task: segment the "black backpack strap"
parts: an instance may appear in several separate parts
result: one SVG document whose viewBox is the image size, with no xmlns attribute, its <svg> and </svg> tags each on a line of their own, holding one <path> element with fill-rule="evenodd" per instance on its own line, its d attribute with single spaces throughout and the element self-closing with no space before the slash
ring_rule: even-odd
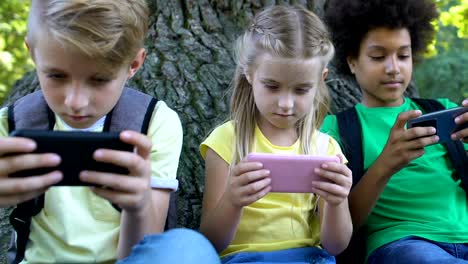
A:
<svg viewBox="0 0 468 264">
<path fill-rule="evenodd" d="M 446 147 L 448 154 L 449 158 L 455 170 L 452 176 L 455 180 L 461 179 L 460 186 L 466 191 L 468 196 L 468 157 L 461 141 L 451 141 L 443 145 Z M 446 108 L 438 101 L 431 99 L 411 98 L 418 105 L 427 113 L 443 110 Z"/>
<path fill-rule="evenodd" d="M 120 131 L 124 128 L 139 131 L 143 134 L 147 134 L 150 122 L 158 100 L 155 98 L 140 92 L 129 88 L 125 88 L 119 101 L 112 111 L 111 114 L 112 121 L 108 121 L 109 125 L 109 130 L 114 131 Z M 169 204 L 165 226 L 165 230 L 177 227 L 177 192 L 171 192 L 170 197 Z M 135 113 L 142 113 L 145 112 L 144 116 L 140 114 L 135 115 Z M 113 205 L 115 209 L 122 210 L 115 205 Z M 109 115 L 106 120 L 109 118 Z"/>
<path fill-rule="evenodd" d="M 15 130 L 16 126 L 15 127 L 14 116 L 14 105 L 9 105 L 8 108 L 8 127 L 9 133 L 10 133 Z"/>
<path fill-rule="evenodd" d="M 20 263 L 24 258 L 27 243 L 29 238 L 30 230 L 30 226 L 32 217 L 40 212 L 44 206 L 44 194 L 34 199 L 18 204 L 16 208 L 11 212 L 9 219 L 11 224 L 15 230 L 17 235 L 16 242 L 16 256 L 13 262 L 15 264 Z"/>
<path fill-rule="evenodd" d="M 154 110 L 156 103 L 156 99 L 153 97 L 133 89 L 129 88 L 124 88 L 121 96 L 111 113 L 111 118 L 106 117 L 106 122 L 109 118 L 109 131 L 114 131 L 118 132 L 124 130 L 130 130 L 139 131 L 146 134 L 150 119 Z M 145 127 L 145 131 L 141 129 Z"/>
<path fill-rule="evenodd" d="M 143 134 L 147 134 L 148 127 L 157 102 L 156 98 L 130 88 L 124 88 L 122 94 L 117 103 L 114 107 L 106 116 L 103 129 L 104 132 L 113 131 L 119 132 L 123 130 L 128 129 L 141 132 Z M 117 204 L 111 204 L 117 211 L 121 212 L 122 209 Z"/>
<path fill-rule="evenodd" d="M 363 150 L 362 143 L 362 128 L 355 107 L 353 107 L 341 112 L 336 115 L 340 137 L 340 143 L 345 156 L 348 160 L 348 167 L 352 170 L 353 180 L 353 187 L 357 184 L 364 174 Z M 366 243 L 365 226 L 353 231 L 353 235 L 347 248 L 341 253 L 336 256 L 336 262 L 339 264 L 360 264 L 364 262 L 366 251 Z"/>
<path fill-rule="evenodd" d="M 411 100 L 415 102 L 416 104 L 420 106 L 425 113 L 427 113 L 443 110 L 446 108 L 438 101 L 433 99 L 431 99 L 415 98 L 411 98 Z"/>
<path fill-rule="evenodd" d="M 362 177 L 364 173 L 363 157 L 362 142 L 362 130 L 355 106 L 346 110 L 341 112 L 336 115 L 340 137 L 340 143 L 343 150 L 345 156 L 348 160 L 348 167 L 352 170 L 353 174 L 353 188 Z"/>
</svg>

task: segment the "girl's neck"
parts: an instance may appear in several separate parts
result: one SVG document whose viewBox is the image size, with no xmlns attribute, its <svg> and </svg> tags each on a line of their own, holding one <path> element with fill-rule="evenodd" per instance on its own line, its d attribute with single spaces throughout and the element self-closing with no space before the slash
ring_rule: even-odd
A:
<svg viewBox="0 0 468 264">
<path fill-rule="evenodd" d="M 265 124 L 262 124 L 262 122 L 258 122 L 257 124 L 259 128 L 262 133 L 273 145 L 285 147 L 291 146 L 297 141 L 298 137 L 297 132 L 295 127 L 289 128 L 281 128 L 273 127 L 270 123 L 269 125 Z"/>
</svg>

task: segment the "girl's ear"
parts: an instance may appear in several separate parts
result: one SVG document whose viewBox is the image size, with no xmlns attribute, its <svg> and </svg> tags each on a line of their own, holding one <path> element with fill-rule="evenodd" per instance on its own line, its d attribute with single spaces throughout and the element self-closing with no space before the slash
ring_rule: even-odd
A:
<svg viewBox="0 0 468 264">
<path fill-rule="evenodd" d="M 251 76 L 247 71 L 244 71 L 244 74 L 249 84 L 252 85 Z"/>
<path fill-rule="evenodd" d="M 324 82 L 327 76 L 328 76 L 329 70 L 330 69 L 326 68 L 322 71 L 322 79 Z"/>
<path fill-rule="evenodd" d="M 347 63 L 350 70 L 353 75 L 355 72 L 356 62 L 356 58 L 349 56 L 347 58 Z"/>
<path fill-rule="evenodd" d="M 144 62 L 146 57 L 146 50 L 143 48 L 141 48 L 137 53 L 135 57 L 130 65 L 129 74 L 128 79 L 132 78 L 139 69 L 140 69 Z"/>
</svg>

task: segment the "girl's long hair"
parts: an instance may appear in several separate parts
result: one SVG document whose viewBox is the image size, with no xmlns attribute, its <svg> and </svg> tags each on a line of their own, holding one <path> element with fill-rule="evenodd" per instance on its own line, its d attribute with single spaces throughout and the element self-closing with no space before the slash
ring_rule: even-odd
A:
<svg viewBox="0 0 468 264">
<path fill-rule="evenodd" d="M 247 80 L 246 75 L 256 67 L 257 60 L 261 55 L 266 54 L 283 58 L 306 59 L 317 57 L 321 59 L 320 75 L 334 55 L 334 48 L 327 30 L 323 22 L 312 12 L 297 6 L 271 6 L 256 15 L 247 31 L 237 39 L 235 47 L 237 65 L 233 82 L 230 108 L 231 112 L 230 119 L 234 122 L 235 139 L 231 166 L 235 165 L 251 151 L 258 112 L 255 104 L 252 87 Z M 305 154 L 311 153 L 310 146 L 312 137 L 316 130 L 320 127 L 329 108 L 330 95 L 321 75 L 317 78 L 320 80 L 309 113 L 297 123 L 296 127 L 302 151 Z"/>
</svg>

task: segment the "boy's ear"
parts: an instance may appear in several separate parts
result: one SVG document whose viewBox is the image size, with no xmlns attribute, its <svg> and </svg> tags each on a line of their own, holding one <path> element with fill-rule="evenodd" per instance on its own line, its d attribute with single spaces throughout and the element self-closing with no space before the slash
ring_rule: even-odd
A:
<svg viewBox="0 0 468 264">
<path fill-rule="evenodd" d="M 355 72 L 356 59 L 353 57 L 349 56 L 346 58 L 348 66 L 352 74 L 356 73 Z"/>
<path fill-rule="evenodd" d="M 327 76 L 328 76 L 329 70 L 330 69 L 326 68 L 322 71 L 322 79 L 324 82 Z"/>
<path fill-rule="evenodd" d="M 146 57 L 146 50 L 143 48 L 141 48 L 137 53 L 135 57 L 131 63 L 130 66 L 128 79 L 132 78 L 139 69 L 140 69 L 144 62 Z"/>
<path fill-rule="evenodd" d="M 27 49 L 29 53 L 29 54 L 33 61 L 34 61 L 33 51 L 27 37 L 25 37 L 24 42 Z"/>
</svg>

